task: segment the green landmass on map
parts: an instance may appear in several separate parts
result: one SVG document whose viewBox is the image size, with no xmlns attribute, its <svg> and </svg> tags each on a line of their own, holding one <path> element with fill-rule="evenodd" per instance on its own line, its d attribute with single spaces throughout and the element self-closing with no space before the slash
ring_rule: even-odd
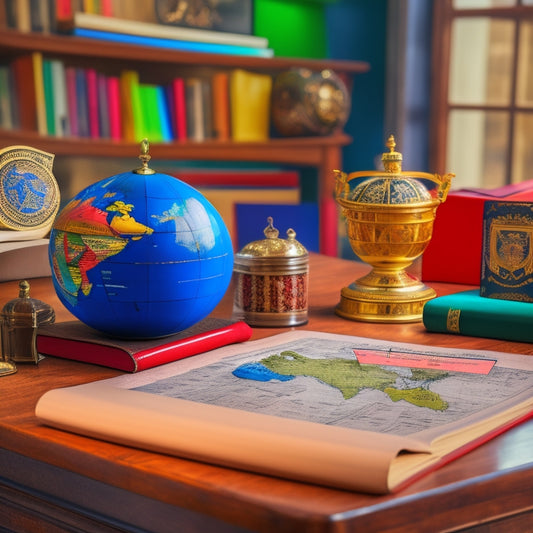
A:
<svg viewBox="0 0 533 533">
<path fill-rule="evenodd" d="M 447 404 L 438 394 L 420 387 L 409 389 L 397 389 L 394 385 L 399 376 L 397 372 L 383 368 L 378 365 L 362 365 L 356 360 L 338 358 L 328 359 L 312 359 L 292 351 L 284 351 L 279 354 L 274 354 L 261 360 L 261 364 L 277 374 L 289 376 L 296 376 L 313 377 L 339 390 L 342 394 L 344 399 L 349 399 L 357 395 L 361 389 L 375 389 L 385 392 L 393 401 L 404 400 L 421 407 L 426 407 L 436 410 L 443 410 L 447 409 Z M 437 370 L 412 369 L 412 379 L 425 382 L 432 381 L 446 377 L 448 373 Z"/>
</svg>

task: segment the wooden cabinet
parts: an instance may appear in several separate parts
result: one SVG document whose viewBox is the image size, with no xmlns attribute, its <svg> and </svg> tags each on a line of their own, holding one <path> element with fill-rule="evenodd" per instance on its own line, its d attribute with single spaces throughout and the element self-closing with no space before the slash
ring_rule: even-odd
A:
<svg viewBox="0 0 533 533">
<path fill-rule="evenodd" d="M 170 80 L 171 75 L 187 75 L 215 68 L 229 69 L 238 68 L 271 74 L 296 67 L 305 67 L 313 70 L 332 69 L 350 81 L 355 74 L 367 71 L 369 67 L 367 63 L 355 61 L 297 59 L 289 58 L 260 58 L 245 56 L 195 53 L 104 42 L 67 36 L 26 33 L 5 29 L 0 32 L 0 61 L 7 62 L 16 56 L 38 51 L 45 56 L 61 59 L 67 64 L 103 69 L 112 72 L 127 68 L 135 69 L 150 76 L 154 80 Z M 325 137 L 283 138 L 272 138 L 265 142 L 237 142 L 220 141 L 159 143 L 151 146 L 151 155 L 158 159 L 262 162 L 311 166 L 318 168 L 320 223 L 320 247 L 322 252 L 329 255 L 337 255 L 337 236 L 336 207 L 333 195 L 334 184 L 332 170 L 341 167 L 342 147 L 350 143 L 352 139 L 341 131 Z M 85 138 L 42 136 L 35 131 L 19 130 L 0 130 L 0 145 L 5 146 L 19 144 L 29 145 L 55 154 L 57 158 L 81 156 L 98 158 L 113 157 L 137 157 L 139 150 L 138 144 L 134 143 Z"/>
</svg>

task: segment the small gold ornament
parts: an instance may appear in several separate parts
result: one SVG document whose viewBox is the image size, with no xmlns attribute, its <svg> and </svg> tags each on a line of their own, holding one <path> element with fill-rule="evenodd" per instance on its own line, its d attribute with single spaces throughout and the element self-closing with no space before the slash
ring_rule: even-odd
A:
<svg viewBox="0 0 533 533">
<path fill-rule="evenodd" d="M 445 200 L 454 174 L 449 173 L 442 176 L 423 172 L 402 172 L 402 154 L 395 151 L 396 144 L 392 134 L 387 141 L 388 152 L 384 153 L 382 159 L 385 171 L 361 171 L 348 174 L 336 169 L 336 197 L 346 221 L 349 241 L 353 250 L 359 258 L 373 267 L 370 273 L 341 290 L 341 300 L 336 310 L 337 314 L 348 319 L 373 322 L 408 322 L 421 321 L 424 303 L 436 295 L 435 291 L 424 284 L 406 270 L 424 251 L 430 241 L 437 207 Z M 438 186 L 430 191 L 418 179 L 429 180 Z M 360 178 L 364 179 L 352 189 L 349 181 Z"/>
<path fill-rule="evenodd" d="M 49 230 L 58 211 L 60 203 L 60 194 L 59 187 L 52 173 L 54 155 L 28 146 L 11 146 L 0 151 L 0 228 L 10 230 L 35 230 L 43 228 L 45 232 Z"/>
</svg>

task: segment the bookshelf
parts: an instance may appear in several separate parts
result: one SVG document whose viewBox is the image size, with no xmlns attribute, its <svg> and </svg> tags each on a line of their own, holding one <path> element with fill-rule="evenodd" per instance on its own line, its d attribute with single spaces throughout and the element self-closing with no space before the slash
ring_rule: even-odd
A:
<svg viewBox="0 0 533 533">
<path fill-rule="evenodd" d="M 117 43 L 111 44 L 90 39 L 50 34 L 24 33 L 9 29 L 0 29 L 0 59 L 7 62 L 14 57 L 38 51 L 45 55 L 60 59 L 66 63 L 105 69 L 111 71 L 126 68 L 136 68 L 140 73 L 147 72 L 152 79 L 160 80 L 177 73 L 205 72 L 209 70 L 243 68 L 251 71 L 271 74 L 292 68 L 303 67 L 314 70 L 331 69 L 351 80 L 354 75 L 365 72 L 370 68 L 366 62 L 338 60 L 319 60 L 277 57 L 269 58 L 184 52 Z M 351 138 L 342 131 L 325 137 L 288 138 L 272 138 L 264 142 L 240 142 L 209 140 L 198 142 L 185 141 L 151 144 L 151 154 L 156 159 L 261 162 L 313 166 L 318 169 L 321 252 L 333 256 L 337 254 L 337 207 L 333 197 L 334 185 L 332 169 L 342 167 L 342 147 L 351 143 Z M 85 138 L 43 136 L 34 131 L 0 129 L 0 144 L 4 146 L 19 144 L 26 144 L 55 154 L 57 158 L 79 157 L 102 158 L 111 157 L 135 158 L 138 154 L 138 143 Z"/>
</svg>

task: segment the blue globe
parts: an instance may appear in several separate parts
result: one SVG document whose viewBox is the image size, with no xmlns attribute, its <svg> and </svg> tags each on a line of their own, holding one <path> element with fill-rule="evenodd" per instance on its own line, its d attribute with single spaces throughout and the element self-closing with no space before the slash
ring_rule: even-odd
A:
<svg viewBox="0 0 533 533">
<path fill-rule="evenodd" d="M 213 310 L 227 290 L 233 270 L 233 249 L 229 233 L 220 215 L 201 193 L 177 178 L 162 173 L 146 174 L 127 172 L 101 180 L 81 191 L 60 211 L 51 230 L 49 252 L 54 287 L 60 300 L 71 313 L 87 325 L 108 335 L 126 338 L 155 338 L 177 333 L 197 323 Z"/>
</svg>

